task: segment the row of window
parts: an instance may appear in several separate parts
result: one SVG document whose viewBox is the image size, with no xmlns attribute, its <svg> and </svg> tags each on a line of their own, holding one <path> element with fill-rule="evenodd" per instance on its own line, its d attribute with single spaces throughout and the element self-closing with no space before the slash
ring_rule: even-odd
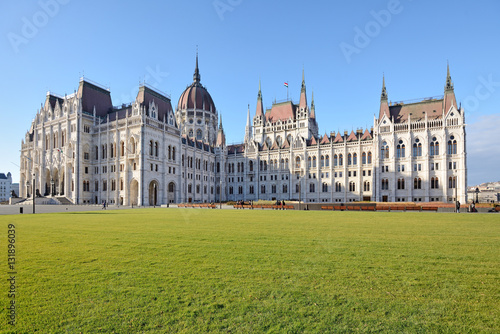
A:
<svg viewBox="0 0 500 334">
<path fill-rule="evenodd" d="M 188 184 L 187 189 L 188 193 L 190 193 L 190 195 L 193 191 L 193 187 L 192 184 Z M 200 194 L 201 190 L 201 186 L 200 185 L 196 185 L 195 189 L 197 194 Z M 208 193 L 208 189 L 207 185 L 204 185 L 203 188 L 203 193 L 206 194 Z M 214 189 L 213 185 L 211 188 L 210 186 L 210 194 L 212 194 L 213 196 Z M 219 190 L 219 187 L 216 189 Z M 219 193 L 219 192 L 220 191 L 216 192 Z"/>
<path fill-rule="evenodd" d="M 433 189 L 439 189 L 439 178 L 437 177 L 431 177 L 430 188 Z M 422 189 L 422 182 L 421 178 L 414 178 L 413 183 L 413 189 Z M 405 188 L 405 179 L 400 177 L 397 181 L 397 189 L 400 190 L 404 190 Z M 381 189 L 384 190 L 389 190 L 389 180 L 387 179 L 382 179 L 381 182 Z M 455 188 L 456 186 L 456 177 L 449 177 L 449 188 Z"/>
<path fill-rule="evenodd" d="M 335 182 L 335 192 L 342 192 L 343 187 L 341 182 Z M 352 180 L 349 184 L 349 192 L 356 192 L 356 183 Z M 366 180 L 363 184 L 363 191 L 370 192 L 370 182 Z M 316 192 L 316 183 L 309 183 L 309 192 L 312 193 Z M 321 188 L 321 192 L 329 192 L 329 185 L 326 183 L 322 183 Z M 274 194 L 277 193 L 277 185 L 272 184 L 270 188 L 271 188 L 270 193 Z M 288 193 L 288 184 L 282 184 L 282 193 Z M 260 193 L 265 194 L 267 189 L 266 185 L 260 185 Z M 295 193 L 301 193 L 301 188 L 300 184 L 295 184 Z M 249 185 L 249 194 L 254 194 L 255 189 L 253 185 Z M 238 194 L 243 194 L 243 187 L 239 185 L 238 190 Z M 233 188 L 232 185 L 229 189 L 229 194 L 233 194 Z"/>
<path fill-rule="evenodd" d="M 450 155 L 457 154 L 457 140 L 449 140 L 447 148 L 447 154 Z M 430 144 L 429 156 L 439 155 L 439 142 L 433 140 Z M 396 147 L 396 158 L 405 158 L 406 154 L 406 149 L 405 144 L 398 144 Z M 381 159 L 389 159 L 390 151 L 389 147 L 385 141 L 384 141 L 381 148 Z M 422 156 L 422 143 L 414 143 L 413 146 L 412 156 L 417 157 Z"/>
<path fill-rule="evenodd" d="M 51 137 L 48 133 L 45 137 L 45 145 L 44 149 L 47 150 L 52 149 L 50 148 L 64 147 L 66 140 L 66 131 L 62 131 L 61 136 L 61 142 L 59 146 L 59 136 L 57 132 L 53 133 L 52 138 L 52 146 L 50 146 L 51 142 Z"/>
<path fill-rule="evenodd" d="M 186 161 L 188 169 L 189 168 L 193 168 L 193 162 L 196 169 L 201 170 L 209 171 L 209 163 L 207 160 L 203 160 L 200 158 L 193 159 L 193 157 L 186 157 L 188 158 L 186 160 L 184 156 L 183 154 L 181 159 L 183 168 L 185 165 L 185 159 Z M 215 166 L 213 162 L 211 162 L 210 165 L 210 171 L 214 172 L 214 166 Z M 218 170 L 217 170 L 219 173 L 219 162 L 217 165 Z M 233 163 L 233 167 L 234 169 L 234 165 Z"/>
<path fill-rule="evenodd" d="M 289 161 L 287 157 L 286 159 L 281 159 L 281 164 L 279 164 L 277 159 L 268 162 L 263 160 L 259 162 L 260 171 L 267 171 L 269 165 L 269 170 L 279 170 L 281 165 L 281 169 L 288 170 L 289 168 Z M 244 173 L 244 162 L 239 162 L 237 163 L 228 163 L 228 173 Z M 351 154 L 350 152 L 347 157 L 347 165 L 358 165 L 358 157 L 357 153 Z M 372 152 L 363 152 L 362 157 L 362 164 L 372 164 Z M 330 159 L 329 155 L 323 156 L 320 157 L 320 167 L 330 167 Z M 334 154 L 334 166 L 343 166 L 343 154 Z M 317 167 L 317 157 L 308 157 L 308 168 L 313 168 Z M 296 157 L 295 162 L 295 168 L 300 168 L 301 164 L 301 157 Z M 254 171 L 254 161 L 250 160 L 249 163 L 249 170 L 250 172 Z M 220 172 L 220 166 L 218 162 L 217 168 L 217 172 Z"/>
</svg>

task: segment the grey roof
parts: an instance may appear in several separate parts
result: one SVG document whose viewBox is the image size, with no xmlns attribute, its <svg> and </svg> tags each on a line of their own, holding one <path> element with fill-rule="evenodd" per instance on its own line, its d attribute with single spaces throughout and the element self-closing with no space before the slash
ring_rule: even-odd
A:
<svg viewBox="0 0 500 334">
<path fill-rule="evenodd" d="M 0 173 L 0 179 L 9 179 L 7 177 L 4 173 Z"/>
</svg>

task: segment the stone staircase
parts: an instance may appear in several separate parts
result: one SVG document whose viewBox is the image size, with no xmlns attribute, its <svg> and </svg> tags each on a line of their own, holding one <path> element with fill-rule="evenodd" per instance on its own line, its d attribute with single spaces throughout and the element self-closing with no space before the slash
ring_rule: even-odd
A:
<svg viewBox="0 0 500 334">
<path fill-rule="evenodd" d="M 73 205 L 73 204 L 68 198 L 64 197 L 56 197 L 56 198 L 60 203 L 62 205 Z"/>
</svg>

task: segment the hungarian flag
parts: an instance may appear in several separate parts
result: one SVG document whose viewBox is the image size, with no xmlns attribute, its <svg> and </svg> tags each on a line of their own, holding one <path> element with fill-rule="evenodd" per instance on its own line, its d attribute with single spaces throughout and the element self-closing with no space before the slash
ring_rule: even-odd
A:
<svg viewBox="0 0 500 334">
<path fill-rule="evenodd" d="M 284 82 L 284 86 L 288 88 L 288 83 L 286 82 Z"/>
</svg>

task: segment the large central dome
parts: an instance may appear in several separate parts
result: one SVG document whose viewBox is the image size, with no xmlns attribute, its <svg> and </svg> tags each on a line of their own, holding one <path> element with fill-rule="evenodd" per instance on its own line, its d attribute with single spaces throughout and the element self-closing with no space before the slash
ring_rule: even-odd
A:
<svg viewBox="0 0 500 334">
<path fill-rule="evenodd" d="M 178 103 L 177 110 L 193 110 L 202 111 L 200 110 L 211 112 L 215 114 L 216 110 L 214 103 L 210 95 L 204 86 L 200 82 L 200 76 L 198 66 L 198 56 L 196 59 L 196 66 L 195 71 L 193 77 L 193 83 L 185 89 L 185 90 L 181 95 Z"/>
<path fill-rule="evenodd" d="M 218 115 L 212 98 L 204 86 L 200 82 L 200 76 L 198 66 L 198 55 L 196 55 L 196 65 L 193 77 L 193 81 L 191 85 L 187 87 L 180 97 L 179 100 L 176 113 L 177 121 L 180 126 L 182 135 L 214 145 L 216 139 Z"/>
</svg>

